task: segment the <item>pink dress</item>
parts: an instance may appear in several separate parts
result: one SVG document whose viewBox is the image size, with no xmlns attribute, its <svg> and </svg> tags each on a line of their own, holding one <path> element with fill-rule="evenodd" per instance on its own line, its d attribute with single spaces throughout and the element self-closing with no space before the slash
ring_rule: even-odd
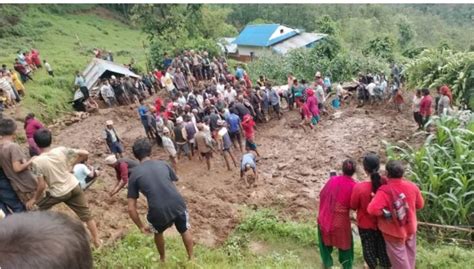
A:
<svg viewBox="0 0 474 269">
<path fill-rule="evenodd" d="M 320 201 L 318 219 L 318 224 L 321 231 L 323 245 L 336 247 L 342 250 L 347 250 L 351 248 L 352 236 L 351 231 L 349 210 L 350 212 L 350 201 L 353 188 L 356 184 L 355 180 L 348 176 L 343 175 L 333 177 L 329 180 L 320 192 Z"/>
</svg>

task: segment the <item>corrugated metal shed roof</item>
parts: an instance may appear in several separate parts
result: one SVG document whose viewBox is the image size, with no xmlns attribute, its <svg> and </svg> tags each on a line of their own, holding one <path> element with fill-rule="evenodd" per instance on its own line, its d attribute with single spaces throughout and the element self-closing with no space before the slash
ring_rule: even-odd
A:
<svg viewBox="0 0 474 269">
<path fill-rule="evenodd" d="M 272 49 L 276 52 L 280 54 L 285 54 L 290 50 L 298 48 L 310 46 L 311 44 L 316 42 L 326 37 L 327 35 L 328 34 L 310 33 L 302 33 L 298 35 L 288 39 L 272 47 Z"/>
<path fill-rule="evenodd" d="M 298 34 L 298 30 L 293 30 L 280 36 L 276 38 L 270 39 L 273 33 L 277 30 L 280 25 L 278 24 L 259 24 L 257 25 L 247 25 L 242 31 L 236 39 L 234 43 L 238 45 L 257 46 L 264 47 L 270 46 Z"/>
<path fill-rule="evenodd" d="M 124 66 L 110 61 L 103 60 L 98 58 L 94 58 L 86 68 L 83 72 L 84 80 L 85 78 L 85 83 L 88 89 L 92 89 L 92 87 L 101 76 L 107 71 L 126 76 L 140 78 L 140 76 L 134 73 Z"/>
<path fill-rule="evenodd" d="M 237 51 L 237 44 L 233 43 L 234 42 L 236 38 L 220 38 L 217 43 L 223 52 L 227 49 L 227 52 L 230 53 L 236 53 Z"/>
</svg>

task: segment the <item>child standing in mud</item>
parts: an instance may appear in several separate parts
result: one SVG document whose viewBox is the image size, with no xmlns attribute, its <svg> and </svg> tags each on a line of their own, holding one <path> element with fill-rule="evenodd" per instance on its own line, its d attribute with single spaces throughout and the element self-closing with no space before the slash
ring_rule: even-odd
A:
<svg viewBox="0 0 474 269">
<path fill-rule="evenodd" d="M 257 150 L 257 146 L 255 142 L 254 143 L 255 132 L 255 128 L 254 130 L 255 123 L 252 118 L 249 114 L 248 114 L 243 117 L 242 126 L 244 132 L 245 140 L 245 144 L 246 150 L 250 150 L 255 151 L 256 155 L 260 157 L 260 155 Z"/>
</svg>

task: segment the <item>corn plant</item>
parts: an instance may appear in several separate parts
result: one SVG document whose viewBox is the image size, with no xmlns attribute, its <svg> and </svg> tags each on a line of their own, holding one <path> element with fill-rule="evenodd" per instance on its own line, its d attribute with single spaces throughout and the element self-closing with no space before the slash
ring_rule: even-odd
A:
<svg viewBox="0 0 474 269">
<path fill-rule="evenodd" d="M 425 208 L 419 214 L 420 218 L 425 221 L 451 225 L 474 226 L 474 113 L 463 111 L 461 113 L 451 116 L 446 116 L 433 118 L 431 123 L 436 127 L 436 131 L 428 136 L 422 147 L 416 149 L 405 143 L 398 145 L 389 145 L 387 151 L 390 158 L 402 159 L 408 163 L 407 176 L 420 187 L 425 199 Z"/>
</svg>

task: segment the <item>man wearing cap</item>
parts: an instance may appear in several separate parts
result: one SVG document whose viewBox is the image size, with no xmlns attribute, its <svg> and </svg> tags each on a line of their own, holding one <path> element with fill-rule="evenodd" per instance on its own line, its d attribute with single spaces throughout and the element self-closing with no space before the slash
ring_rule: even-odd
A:
<svg viewBox="0 0 474 269">
<path fill-rule="evenodd" d="M 244 178 L 248 171 L 253 170 L 254 182 L 255 183 L 258 177 L 256 165 L 256 155 L 253 151 L 249 151 L 242 156 L 241 164 L 241 168 L 240 175 L 242 180 L 243 178 L 246 182 L 246 183 L 250 185 L 247 178 Z"/>
<path fill-rule="evenodd" d="M 140 164 L 138 162 L 129 158 L 125 158 L 117 159 L 115 155 L 109 155 L 105 160 L 105 162 L 108 166 L 113 167 L 116 173 L 117 182 L 113 189 L 109 192 L 109 196 L 111 197 L 118 193 L 121 189 L 127 185 L 130 176 L 133 168 L 134 168 Z"/>
<path fill-rule="evenodd" d="M 165 127 L 163 129 L 163 135 L 161 138 L 163 147 L 168 154 L 169 156 L 170 161 L 174 170 L 177 172 L 177 153 L 173 142 L 170 137 L 170 132 L 169 128 Z"/>
<path fill-rule="evenodd" d="M 174 131 L 175 141 L 177 148 L 177 152 L 178 160 L 181 155 L 182 151 L 187 156 L 190 161 L 191 159 L 191 154 L 189 148 L 189 144 L 186 138 L 187 136 L 185 132 L 185 130 L 182 117 L 178 117 L 176 120 L 176 126 L 174 127 Z"/>
<path fill-rule="evenodd" d="M 121 141 L 116 132 L 116 131 L 113 126 L 113 122 L 112 120 L 108 120 L 107 122 L 106 120 L 106 127 L 104 131 L 104 135 L 103 136 L 110 151 L 112 153 L 118 158 L 122 158 L 123 147 L 121 143 Z"/>
</svg>

